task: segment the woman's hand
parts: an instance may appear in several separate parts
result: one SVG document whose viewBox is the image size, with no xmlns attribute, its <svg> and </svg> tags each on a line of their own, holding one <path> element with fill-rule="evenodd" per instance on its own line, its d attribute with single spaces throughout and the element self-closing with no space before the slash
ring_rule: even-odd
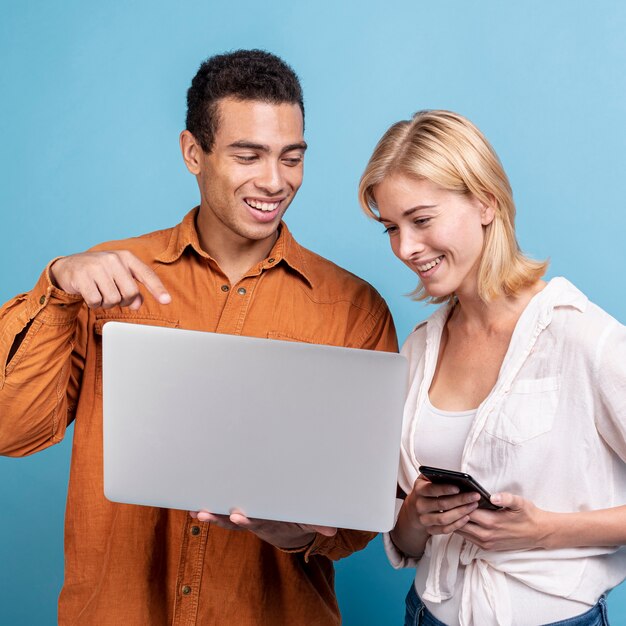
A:
<svg viewBox="0 0 626 626">
<path fill-rule="evenodd" d="M 475 544 L 482 549 L 491 551 L 518 550 L 533 548 L 548 548 L 548 538 L 551 533 L 550 521 L 553 514 L 538 508 L 530 501 L 520 496 L 507 493 L 498 493 L 491 496 L 492 503 L 505 508 L 498 511 L 494 511 L 486 509 L 478 509 L 469 514 L 469 522 L 456 531 L 467 540 Z"/>
<path fill-rule="evenodd" d="M 451 485 L 432 483 L 420 475 L 415 482 L 413 489 L 405 501 L 408 516 L 413 526 L 424 528 L 429 535 L 448 534 L 462 528 L 470 519 L 469 515 L 477 509 L 480 495 L 475 492 L 459 493 L 458 487 Z"/>
<path fill-rule="evenodd" d="M 432 483 L 420 475 L 415 482 L 412 490 L 403 503 L 395 528 L 391 531 L 390 536 L 395 546 L 407 556 L 419 557 L 423 552 L 425 545 L 430 535 L 449 534 L 462 528 L 469 522 L 471 513 L 476 510 L 480 496 L 477 492 L 460 493 L 457 486 Z"/>
</svg>

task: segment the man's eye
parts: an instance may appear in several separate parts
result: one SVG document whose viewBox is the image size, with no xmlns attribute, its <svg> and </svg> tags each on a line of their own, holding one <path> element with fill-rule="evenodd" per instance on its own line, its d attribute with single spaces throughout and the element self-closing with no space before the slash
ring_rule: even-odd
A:
<svg viewBox="0 0 626 626">
<path fill-rule="evenodd" d="M 245 163 L 249 163 L 254 161 L 258 158 L 257 157 L 256 155 L 235 155 L 235 158 L 239 161 Z"/>
<path fill-rule="evenodd" d="M 286 157 L 282 159 L 284 164 L 288 166 L 293 167 L 299 165 L 302 161 L 302 157 Z"/>
</svg>

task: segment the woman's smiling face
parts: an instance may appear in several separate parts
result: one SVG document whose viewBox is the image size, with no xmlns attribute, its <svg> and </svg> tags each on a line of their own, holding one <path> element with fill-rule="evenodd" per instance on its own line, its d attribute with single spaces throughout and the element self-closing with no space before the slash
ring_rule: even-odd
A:
<svg viewBox="0 0 626 626">
<path fill-rule="evenodd" d="M 477 277 L 484 241 L 484 227 L 494 219 L 494 209 L 471 196 L 444 189 L 428 180 L 412 178 L 400 173 L 388 177 L 376 186 L 373 193 L 382 223 L 386 228 L 394 254 L 418 275 L 428 295 L 432 297 L 444 297 L 452 294 L 474 296 L 477 292 Z"/>
</svg>

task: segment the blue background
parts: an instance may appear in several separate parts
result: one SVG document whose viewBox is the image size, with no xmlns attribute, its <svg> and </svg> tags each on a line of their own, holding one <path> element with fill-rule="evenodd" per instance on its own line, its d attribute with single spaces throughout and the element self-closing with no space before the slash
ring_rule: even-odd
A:
<svg viewBox="0 0 626 626">
<path fill-rule="evenodd" d="M 523 249 L 539 258 L 551 257 L 550 276 L 563 274 L 623 323 L 626 319 L 624 288 L 624 195 L 626 132 L 626 5 L 619 0 L 592 2 L 568 0 L 512 2 L 451 0 L 447 2 L 400 1 L 232 2 L 112 0 L 102 3 L 80 1 L 0 0 L 0 301 L 31 287 L 51 257 L 83 250 L 100 241 L 134 235 L 175 224 L 198 200 L 196 183 L 183 166 L 177 138 L 184 123 L 186 89 L 200 62 L 211 54 L 241 47 L 262 47 L 283 56 L 299 73 L 305 90 L 308 150 L 305 183 L 286 218 L 299 241 L 367 279 L 379 289 L 392 308 L 401 341 L 431 309 L 402 296 L 415 286 L 415 276 L 392 256 L 381 227 L 362 216 L 355 199 L 358 179 L 378 138 L 391 123 L 423 108 L 447 108 L 461 112 L 478 124 L 495 146 L 511 179 L 518 207 L 518 233 Z M 0 624 L 55 624 L 57 595 L 62 583 L 62 528 L 71 441 L 70 435 L 61 445 L 26 460 L 0 459 Z M 387 564 L 378 539 L 364 551 L 339 564 L 337 586 L 346 626 L 399 623 L 412 572 L 394 572 Z M 612 624 L 626 624 L 626 585 L 612 592 L 609 601 Z"/>
</svg>

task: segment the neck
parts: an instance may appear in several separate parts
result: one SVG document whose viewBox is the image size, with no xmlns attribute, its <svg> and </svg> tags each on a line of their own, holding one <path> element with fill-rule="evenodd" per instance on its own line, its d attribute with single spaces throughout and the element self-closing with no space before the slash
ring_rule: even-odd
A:
<svg viewBox="0 0 626 626">
<path fill-rule="evenodd" d="M 519 318 L 533 296 L 544 288 L 546 283 L 541 280 L 526 288 L 514 296 L 501 296 L 487 303 L 480 299 L 477 293 L 457 293 L 458 303 L 453 315 L 456 324 L 480 331 L 490 332 L 509 329 L 515 326 Z"/>
<path fill-rule="evenodd" d="M 212 219 L 212 214 L 208 211 L 203 211 L 201 207 L 196 219 L 196 223 L 200 247 L 213 258 L 227 277 L 232 285 L 236 284 L 252 267 L 267 257 L 278 238 L 278 230 L 274 231 L 269 237 L 257 240 L 244 237 L 235 233 L 223 223 L 216 219 Z"/>
</svg>

